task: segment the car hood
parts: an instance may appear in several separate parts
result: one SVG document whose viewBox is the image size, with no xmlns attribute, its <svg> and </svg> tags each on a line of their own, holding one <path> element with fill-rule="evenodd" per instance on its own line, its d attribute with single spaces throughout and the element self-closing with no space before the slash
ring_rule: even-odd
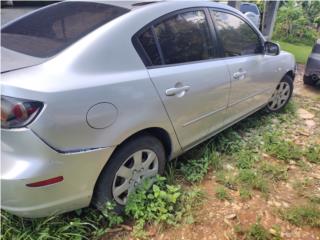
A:
<svg viewBox="0 0 320 240">
<path fill-rule="evenodd" d="M 29 67 L 40 64 L 46 61 L 48 59 L 46 58 L 38 58 L 27 55 L 14 51 L 8 49 L 3 47 L 1 47 L 1 73 L 2 73 L 23 68 Z"/>
</svg>

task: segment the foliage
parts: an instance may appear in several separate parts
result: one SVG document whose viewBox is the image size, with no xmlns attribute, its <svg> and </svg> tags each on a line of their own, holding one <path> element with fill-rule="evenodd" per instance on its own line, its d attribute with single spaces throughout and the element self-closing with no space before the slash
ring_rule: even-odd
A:
<svg viewBox="0 0 320 240">
<path fill-rule="evenodd" d="M 152 186 L 149 192 L 150 182 L 148 181 L 144 182 L 138 189 L 137 191 L 129 196 L 128 202 L 125 208 L 125 211 L 127 215 L 131 216 L 141 224 L 143 225 L 148 222 L 164 223 L 169 224 L 174 224 L 181 220 L 181 211 L 178 211 L 177 206 L 182 193 L 180 187 L 178 186 L 167 185 L 165 182 L 165 178 L 158 177 L 156 182 Z"/>
<path fill-rule="evenodd" d="M 192 183 L 201 181 L 207 173 L 210 167 L 211 168 L 215 170 L 218 170 L 222 168 L 222 166 L 220 158 L 220 154 L 213 148 L 209 146 L 207 146 L 204 151 L 203 156 L 199 159 L 192 159 L 185 162 L 181 164 L 180 170 L 185 178 L 190 182 Z"/>
<path fill-rule="evenodd" d="M 287 169 L 286 167 L 283 167 L 278 164 L 274 164 L 263 162 L 265 163 L 262 163 L 259 169 L 261 172 L 263 176 L 267 177 L 276 182 L 276 181 L 280 181 L 285 180 L 288 178 Z"/>
<path fill-rule="evenodd" d="M 182 221 L 182 217 L 192 218 L 192 210 L 200 204 L 203 196 L 202 192 L 198 188 L 191 191 L 183 191 L 180 186 L 168 185 L 164 177 L 158 177 L 150 189 L 150 182 L 146 181 L 138 188 L 136 192 L 130 195 L 125 210 L 126 214 L 136 220 L 136 232 L 140 233 L 146 223 L 157 223 L 169 225 L 175 225 Z"/>
<path fill-rule="evenodd" d="M 250 169 L 244 169 L 240 170 L 238 175 L 237 177 L 239 182 L 245 186 L 253 189 L 261 191 L 263 193 L 268 193 L 269 190 L 267 181 L 266 180 L 262 175 L 255 171 Z"/>
<path fill-rule="evenodd" d="M 191 182 L 197 182 L 201 181 L 208 171 L 209 167 L 209 162 L 205 160 L 207 159 L 202 159 L 196 160 L 198 159 L 194 159 L 190 160 L 181 166 L 181 169 L 180 169 L 186 179 Z"/>
<path fill-rule="evenodd" d="M 291 141 L 281 139 L 278 132 L 269 132 L 264 135 L 264 145 L 266 152 L 270 154 L 270 155 L 286 162 L 289 162 L 289 160 L 298 160 L 302 157 L 303 153 L 301 149 Z"/>
<path fill-rule="evenodd" d="M 275 235 L 273 235 L 262 225 L 261 224 L 259 218 L 258 221 L 255 223 L 249 226 L 249 228 L 245 229 L 244 227 L 240 225 L 236 225 L 235 230 L 236 233 L 243 236 L 243 238 L 241 239 L 250 240 L 280 240 L 281 238 L 279 230 L 277 228 Z"/>
<path fill-rule="evenodd" d="M 215 193 L 216 197 L 220 200 L 231 200 L 231 196 L 230 195 L 227 191 L 225 187 L 221 186 L 220 186 L 216 188 Z"/>
<path fill-rule="evenodd" d="M 320 146 L 318 145 L 311 145 L 313 146 L 309 146 L 307 150 L 305 151 L 305 155 L 308 161 L 311 161 L 309 162 L 320 164 Z"/>
<path fill-rule="evenodd" d="M 284 210 L 281 211 L 281 216 L 286 220 L 297 226 L 303 226 L 320 227 L 320 208 L 312 204 L 308 204 L 310 205 L 296 206 L 292 207 L 288 209 Z"/>
<path fill-rule="evenodd" d="M 77 214 L 75 213 L 36 219 L 25 219 L 9 214 L 4 211 L 1 212 L 1 239 L 4 240 L 18 239 L 31 240 L 54 240 L 67 239 L 71 240 L 90 239 L 98 239 L 106 233 L 111 226 L 121 223 L 123 221 L 122 217 L 115 214 L 113 210 L 114 205 L 108 202 L 102 212 L 92 209 L 86 209 L 81 213 Z"/>
<path fill-rule="evenodd" d="M 235 156 L 235 157 L 237 160 L 236 166 L 240 169 L 248 169 L 252 168 L 254 163 L 257 161 L 258 161 L 258 155 L 255 153 L 251 151 L 246 149 L 241 149 Z"/>
<path fill-rule="evenodd" d="M 318 27 L 317 19 L 320 15 L 320 0 L 316 0 L 314 1 L 287 1 L 279 8 L 277 16 L 274 34 L 274 39 L 284 40 L 291 43 L 303 43 L 309 45 L 314 45 L 315 41 L 320 35 L 317 29 Z"/>
</svg>

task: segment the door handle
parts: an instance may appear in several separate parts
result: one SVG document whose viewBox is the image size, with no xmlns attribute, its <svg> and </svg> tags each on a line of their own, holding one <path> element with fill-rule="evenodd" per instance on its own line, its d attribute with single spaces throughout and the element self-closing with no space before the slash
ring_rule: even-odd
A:
<svg viewBox="0 0 320 240">
<path fill-rule="evenodd" d="M 243 80 L 246 76 L 247 72 L 245 71 L 240 71 L 238 72 L 237 72 L 233 74 L 233 78 L 237 80 Z"/>
<path fill-rule="evenodd" d="M 190 86 L 181 86 L 183 87 L 178 87 L 170 88 L 165 91 L 165 94 L 168 96 L 172 96 L 183 93 L 187 92 L 190 88 Z"/>
</svg>

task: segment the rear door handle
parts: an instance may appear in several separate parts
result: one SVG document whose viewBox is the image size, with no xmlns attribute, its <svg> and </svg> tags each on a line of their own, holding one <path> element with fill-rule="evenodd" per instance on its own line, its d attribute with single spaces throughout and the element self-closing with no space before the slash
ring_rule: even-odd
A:
<svg viewBox="0 0 320 240">
<path fill-rule="evenodd" d="M 167 96 L 173 96 L 178 94 L 182 94 L 182 92 L 184 96 L 184 93 L 188 91 L 190 88 L 190 86 L 181 86 L 183 87 L 179 87 L 171 88 L 167 89 L 165 92 Z"/>
</svg>

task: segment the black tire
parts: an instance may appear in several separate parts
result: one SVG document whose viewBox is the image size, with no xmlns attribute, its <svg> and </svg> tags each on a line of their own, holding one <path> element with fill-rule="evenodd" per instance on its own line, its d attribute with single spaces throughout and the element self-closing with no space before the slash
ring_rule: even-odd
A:
<svg viewBox="0 0 320 240">
<path fill-rule="evenodd" d="M 112 156 L 102 171 L 98 179 L 96 184 L 92 201 L 93 205 L 98 208 L 102 208 L 106 202 L 111 202 L 115 203 L 115 212 L 120 214 L 124 212 L 124 205 L 118 204 L 114 199 L 112 191 L 113 183 L 115 177 L 118 170 L 122 165 L 131 155 L 140 150 L 147 149 L 151 150 L 157 155 L 158 161 L 158 174 L 160 175 L 164 173 L 166 160 L 165 151 L 162 143 L 156 138 L 150 135 L 142 135 L 128 141 L 121 146 L 116 151 Z"/>
<path fill-rule="evenodd" d="M 280 81 L 275 90 L 276 91 L 279 85 L 283 82 L 287 83 L 290 87 L 289 93 L 289 97 L 288 98 L 280 108 L 275 110 L 270 107 L 270 101 L 265 108 L 265 110 L 269 113 L 276 113 L 282 111 L 286 106 L 290 100 L 292 96 L 294 86 L 293 85 L 293 78 L 289 75 L 285 75 L 281 81 Z"/>
</svg>

